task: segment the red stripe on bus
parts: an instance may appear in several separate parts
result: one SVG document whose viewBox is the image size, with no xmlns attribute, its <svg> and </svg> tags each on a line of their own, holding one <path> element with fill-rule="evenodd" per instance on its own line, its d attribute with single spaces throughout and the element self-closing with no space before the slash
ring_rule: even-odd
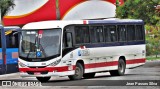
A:
<svg viewBox="0 0 160 89">
<path fill-rule="evenodd" d="M 61 72 L 70 71 L 69 69 L 68 71 L 68 66 L 65 66 L 61 67 L 52 67 L 38 68 L 19 68 L 19 71 L 22 72 L 32 71 L 36 72 L 37 71 L 38 72 L 43 71 L 54 72 L 52 71 Z M 118 61 L 113 61 L 111 62 L 105 62 L 97 63 L 87 64 L 83 65 L 85 66 L 85 69 L 93 68 L 104 67 L 110 66 L 114 66 L 118 65 Z M 145 63 L 145 58 L 141 59 L 136 59 L 130 60 L 126 60 L 126 64 L 132 64 L 141 63 Z M 74 71 L 75 69 L 75 65 L 72 65 L 73 69 Z"/>
<path fill-rule="evenodd" d="M 96 63 L 89 64 L 85 64 L 85 68 L 87 69 L 91 68 L 104 67 L 110 66 L 114 66 L 118 65 L 118 61 L 111 61 L 113 62 L 108 62 Z"/>
<path fill-rule="evenodd" d="M 52 67 L 38 68 L 19 68 L 20 73 L 21 72 L 25 72 L 29 71 L 38 72 L 44 71 L 53 72 L 53 71 L 60 72 L 69 71 L 68 68 L 68 66 L 65 66 L 61 67 Z M 72 66 L 74 70 L 75 67 L 76 66 Z"/>
<path fill-rule="evenodd" d="M 83 24 L 87 24 L 87 21 L 85 20 L 84 19 Z"/>
<path fill-rule="evenodd" d="M 132 60 L 126 60 L 126 64 L 132 64 L 141 63 L 145 63 L 146 59 L 144 58 L 140 59 L 136 59 Z"/>
<path fill-rule="evenodd" d="M 111 61 L 113 62 L 109 62 L 95 63 L 89 64 L 85 64 L 85 68 L 87 69 L 91 68 L 104 67 L 110 66 L 114 66 L 118 65 L 118 61 Z M 126 64 L 132 64 L 141 63 L 145 63 L 145 58 L 141 59 L 138 59 L 126 60 Z"/>
</svg>

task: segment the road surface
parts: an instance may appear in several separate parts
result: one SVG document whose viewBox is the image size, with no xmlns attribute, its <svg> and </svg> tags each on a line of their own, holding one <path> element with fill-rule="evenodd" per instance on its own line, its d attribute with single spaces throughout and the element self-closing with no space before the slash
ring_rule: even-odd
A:
<svg viewBox="0 0 160 89">
<path fill-rule="evenodd" d="M 42 89 L 40 88 L 53 89 L 90 89 L 118 89 L 129 89 L 127 88 L 133 89 L 137 88 L 142 89 L 160 89 L 160 60 L 155 60 L 157 61 L 152 61 L 146 62 L 146 64 L 140 67 L 132 69 L 126 69 L 126 72 L 124 76 L 110 76 L 110 74 L 106 72 L 107 73 L 97 73 L 95 77 L 96 78 L 78 80 L 74 81 L 70 81 L 68 77 L 52 77 L 50 81 L 40 84 L 43 86 L 39 87 L 30 87 L 30 89 L 34 89 L 37 88 Z M 36 78 L 21 78 L 18 73 L 14 73 L 16 74 L 5 75 L 1 75 L 0 78 L 0 80 L 19 81 L 21 82 L 26 81 L 37 81 Z M 17 86 L 8 87 L 2 86 L 1 88 L 17 88 L 21 89 L 22 87 Z M 24 88 L 28 89 L 27 87 L 23 87 Z"/>
</svg>

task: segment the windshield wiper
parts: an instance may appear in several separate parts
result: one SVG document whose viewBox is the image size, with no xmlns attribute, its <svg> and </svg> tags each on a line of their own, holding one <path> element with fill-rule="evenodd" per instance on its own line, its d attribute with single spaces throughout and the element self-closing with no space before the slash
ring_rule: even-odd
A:
<svg viewBox="0 0 160 89">
<path fill-rule="evenodd" d="M 31 50 L 29 50 L 29 53 L 27 55 L 27 60 L 30 54 Z"/>
</svg>

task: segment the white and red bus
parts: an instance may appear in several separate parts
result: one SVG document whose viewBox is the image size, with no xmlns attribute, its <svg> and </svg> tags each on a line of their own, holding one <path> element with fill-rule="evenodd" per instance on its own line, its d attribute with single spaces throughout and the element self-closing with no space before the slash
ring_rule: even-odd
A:
<svg viewBox="0 0 160 89">
<path fill-rule="evenodd" d="M 51 76 L 68 76 L 71 80 L 75 80 L 83 78 L 89 78 L 94 77 L 96 72 L 110 72 L 111 75 L 116 76 L 124 75 L 126 68 L 132 68 L 137 67 L 145 63 L 145 58 L 146 52 L 144 23 L 142 20 L 138 20 L 124 19 L 125 20 L 117 19 L 110 19 L 106 20 L 84 20 L 62 21 L 46 21 L 30 23 L 25 25 L 22 29 L 20 42 L 19 53 L 19 70 L 22 77 L 36 77 L 40 81 L 44 82 L 49 80 Z"/>
</svg>

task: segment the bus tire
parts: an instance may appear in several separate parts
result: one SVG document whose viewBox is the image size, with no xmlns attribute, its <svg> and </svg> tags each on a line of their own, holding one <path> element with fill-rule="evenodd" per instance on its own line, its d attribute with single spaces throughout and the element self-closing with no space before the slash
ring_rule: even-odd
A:
<svg viewBox="0 0 160 89">
<path fill-rule="evenodd" d="M 50 81 L 48 80 L 52 77 L 36 77 L 38 81 L 43 82 L 45 82 Z"/>
<path fill-rule="evenodd" d="M 83 72 L 83 67 L 81 63 L 77 63 L 76 66 L 75 70 L 75 74 L 73 75 L 68 76 L 70 80 L 80 80 L 82 78 L 84 71 Z"/>
<path fill-rule="evenodd" d="M 94 78 L 95 74 L 96 73 L 87 73 L 82 76 L 85 78 Z"/>
<path fill-rule="evenodd" d="M 110 71 L 111 76 L 120 76 L 124 75 L 125 71 L 126 65 L 123 59 L 119 59 L 118 64 L 118 70 L 114 70 Z"/>
</svg>

